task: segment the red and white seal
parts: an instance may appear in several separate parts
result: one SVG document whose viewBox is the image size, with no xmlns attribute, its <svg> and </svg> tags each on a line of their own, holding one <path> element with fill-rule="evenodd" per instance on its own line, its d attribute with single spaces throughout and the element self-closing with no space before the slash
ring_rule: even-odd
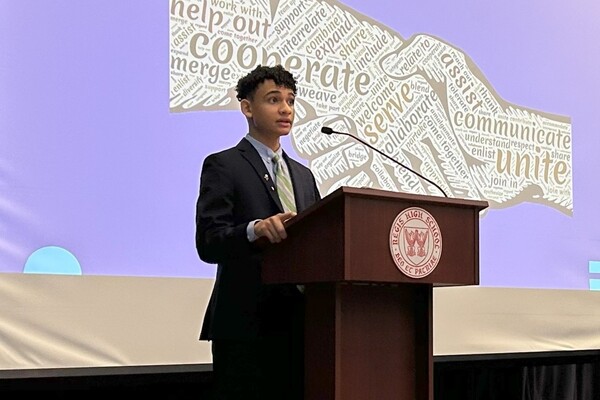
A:
<svg viewBox="0 0 600 400">
<path fill-rule="evenodd" d="M 393 223 L 390 232 L 389 239 L 391 255 L 398 269 L 407 276 L 414 278 L 422 278 L 432 273 L 437 266 L 442 254 L 442 234 L 435 218 L 427 211 L 418 207 L 410 207 L 398 214 Z"/>
</svg>

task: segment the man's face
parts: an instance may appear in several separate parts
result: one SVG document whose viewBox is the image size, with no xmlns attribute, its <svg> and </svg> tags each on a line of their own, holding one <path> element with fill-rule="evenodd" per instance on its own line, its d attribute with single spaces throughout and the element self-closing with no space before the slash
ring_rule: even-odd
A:
<svg viewBox="0 0 600 400">
<path fill-rule="evenodd" d="M 250 120 L 250 133 L 255 136 L 267 139 L 274 139 L 289 134 L 293 123 L 295 112 L 294 108 L 295 96 L 292 90 L 282 86 L 278 86 L 271 80 L 267 80 L 259 85 L 252 98 L 243 100 L 247 104 L 242 104 L 242 111 Z"/>
</svg>

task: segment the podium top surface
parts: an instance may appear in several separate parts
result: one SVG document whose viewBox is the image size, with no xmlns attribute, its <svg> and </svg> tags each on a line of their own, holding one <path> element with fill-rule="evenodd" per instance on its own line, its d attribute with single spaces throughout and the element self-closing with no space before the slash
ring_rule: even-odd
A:
<svg viewBox="0 0 600 400">
<path fill-rule="evenodd" d="M 488 201 L 437 196 L 424 195 L 369 188 L 359 188 L 347 186 L 342 186 L 332 192 L 310 207 L 305 210 L 297 216 L 286 223 L 286 227 L 291 226 L 305 218 L 312 213 L 315 209 L 320 208 L 328 203 L 345 196 L 355 197 L 376 198 L 400 201 L 416 202 L 423 205 L 429 204 L 432 205 L 449 205 L 455 207 L 462 207 L 471 208 L 480 211 L 488 207 Z"/>
</svg>

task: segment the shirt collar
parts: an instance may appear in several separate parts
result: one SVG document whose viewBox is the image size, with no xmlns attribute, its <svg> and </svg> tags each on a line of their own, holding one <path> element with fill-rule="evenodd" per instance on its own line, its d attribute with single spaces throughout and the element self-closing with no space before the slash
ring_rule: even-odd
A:
<svg viewBox="0 0 600 400">
<path fill-rule="evenodd" d="M 278 154 L 281 158 L 283 155 L 283 151 L 281 145 L 276 152 L 253 137 L 248 133 L 245 137 L 255 148 L 261 157 L 262 158 L 271 161 L 275 154 Z"/>
</svg>

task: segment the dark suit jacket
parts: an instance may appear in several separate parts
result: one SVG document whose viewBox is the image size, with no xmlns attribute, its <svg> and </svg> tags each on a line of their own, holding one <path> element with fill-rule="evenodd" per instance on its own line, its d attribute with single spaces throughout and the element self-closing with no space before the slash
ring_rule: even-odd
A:
<svg viewBox="0 0 600 400">
<path fill-rule="evenodd" d="M 256 219 L 263 219 L 284 211 L 275 190 L 273 180 L 255 148 L 246 139 L 242 139 L 237 146 L 208 156 L 203 163 L 196 217 L 196 245 L 200 258 L 205 262 L 218 264 L 216 280 L 205 315 L 200 340 L 225 339 L 242 340 L 270 334 L 279 330 L 286 330 L 290 315 L 290 308 L 303 297 L 295 287 L 282 285 L 262 285 L 261 280 L 261 248 L 247 240 L 246 230 L 249 222 Z M 321 198 L 314 177 L 308 168 L 290 158 L 284 154 L 293 183 L 298 213 Z"/>
</svg>

